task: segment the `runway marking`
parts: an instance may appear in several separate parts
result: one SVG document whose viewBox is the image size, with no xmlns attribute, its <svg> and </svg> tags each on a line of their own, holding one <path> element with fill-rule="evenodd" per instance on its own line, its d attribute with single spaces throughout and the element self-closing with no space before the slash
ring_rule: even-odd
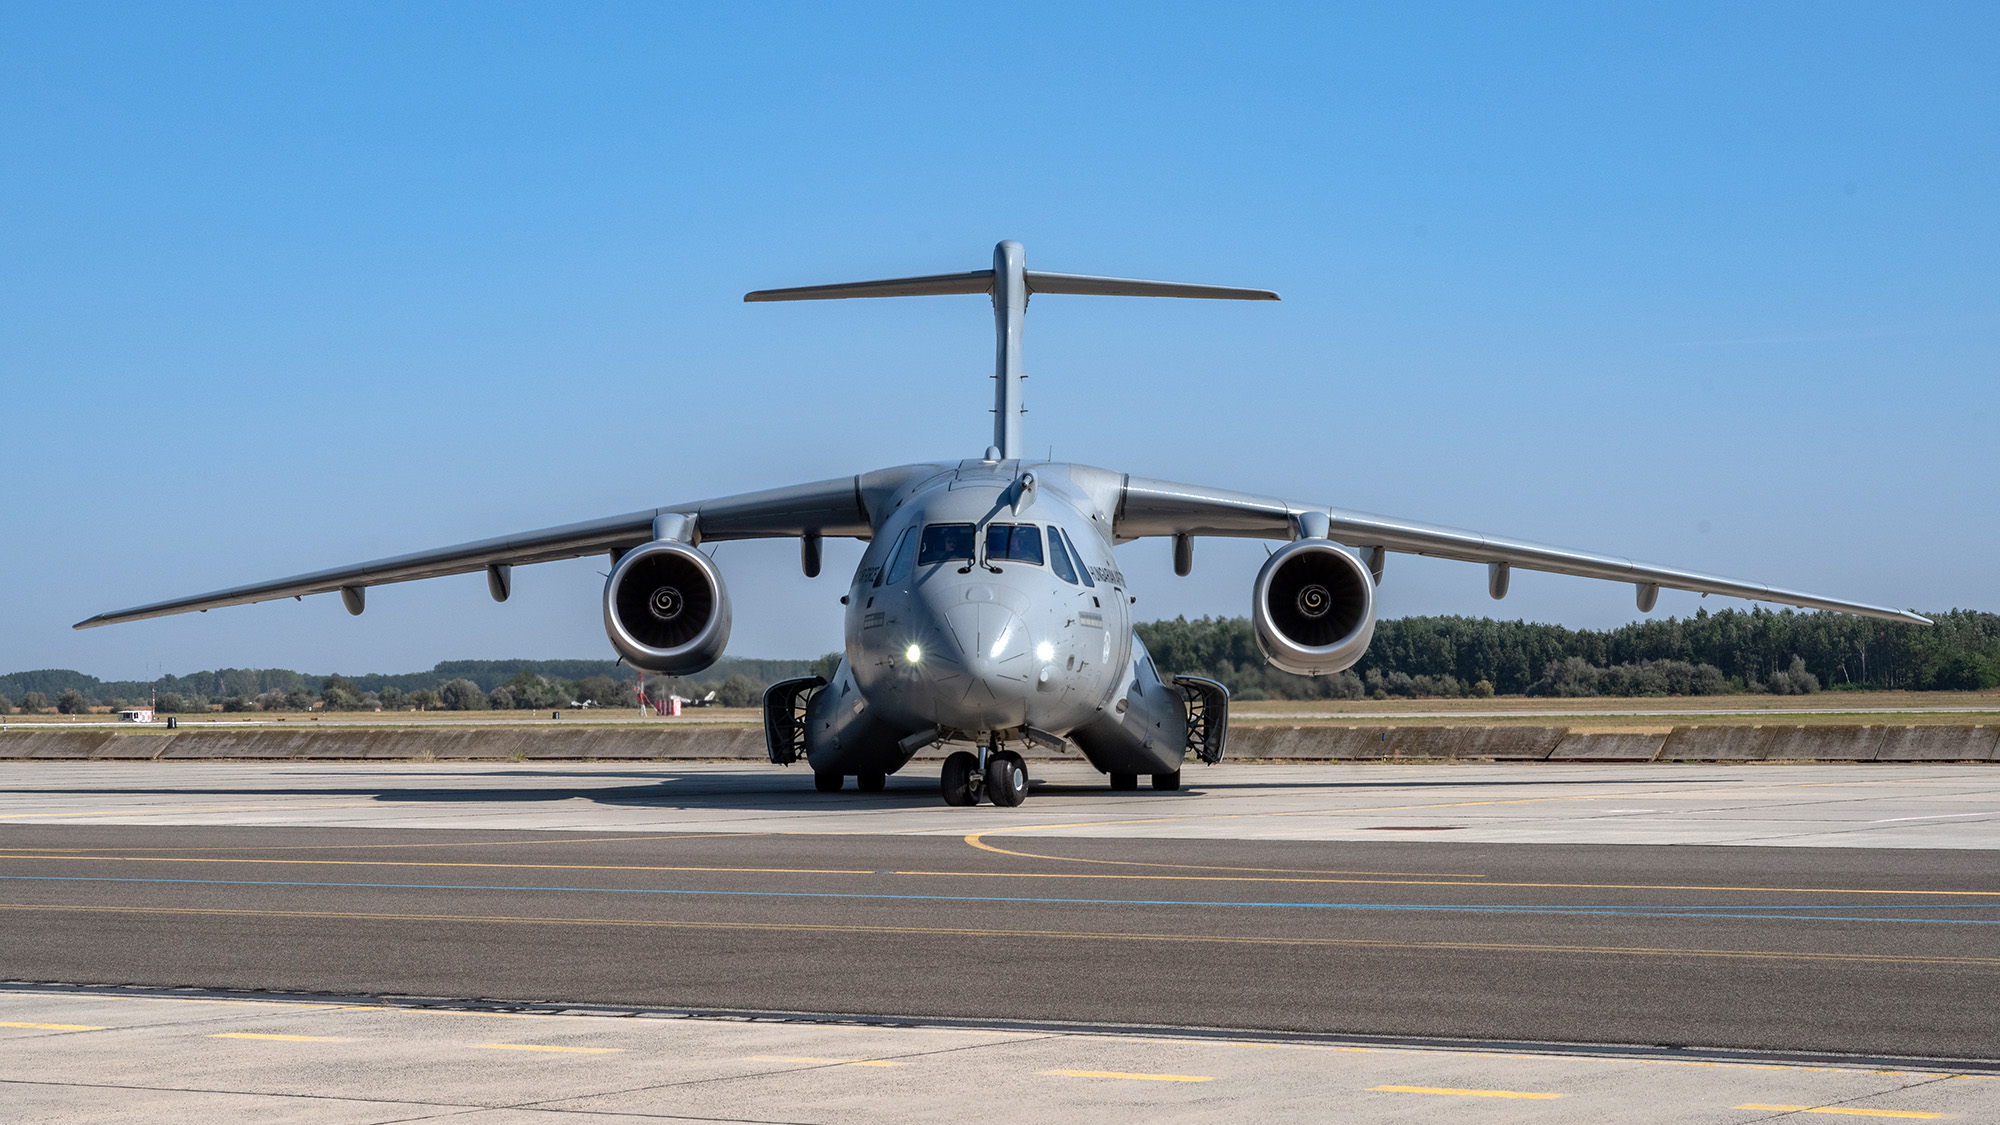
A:
<svg viewBox="0 0 2000 1125">
<path fill-rule="evenodd" d="M 1048 1076 L 1075 1077 L 1167 1082 L 1192 1083 L 1208 1082 L 1214 1080 L 1212 1076 L 1204 1076 L 1080 1070 L 1050 1070 L 1039 1073 Z"/>
<path fill-rule="evenodd" d="M 1473 1097 L 1543 1100 L 1556 1099 L 1565 1096 L 1559 1093 L 1526 1092 L 1395 1085 L 1384 1085 L 1370 1088 L 1372 1092 L 1392 1092 Z"/>
<path fill-rule="evenodd" d="M 944 876 L 948 877 L 1161 880 L 1361 884 L 1384 883 L 1402 886 L 1404 881 L 1348 878 L 1113 874 L 1082 874 L 1062 872 L 978 872 L 907 870 L 782 868 L 700 866 L 547 864 L 452 861 L 424 861 L 157 856 L 23 853 L 15 849 L 0 851 L 0 860 L 82 860 L 104 862 L 134 862 L 234 864 L 471 868 L 527 870 L 584 870 L 763 874 Z M 1437 875 L 1433 879 L 1461 881 L 1482 879 L 1486 876 Z M 1458 882 L 1422 881 L 1413 885 L 1462 885 Z M 1400 874 L 1406 873 L 1329 872 L 1333 875 Z"/>
<path fill-rule="evenodd" d="M 382 807 L 379 801 L 361 802 L 317 803 L 235 806 L 134 808 L 69 812 L 0 814 L 0 820 L 71 817 L 116 816 L 141 816 L 173 814 L 271 810 L 276 809 L 308 809 Z"/>
<path fill-rule="evenodd" d="M 591 870 L 702 873 L 755 873 L 833 875 L 876 875 L 877 869 L 832 869 L 644 865 L 501 863 L 459 861 L 421 861 L 215 857 L 13 854 L 10 850 L 0 853 L 0 860 L 84 860 L 104 862 L 137 862 L 229 864 L 365 866 L 539 870 Z"/>
<path fill-rule="evenodd" d="M 341 860 L 155 856 L 18 854 L 0 850 L 0 860 L 82 860 L 106 862 L 425 867 L 512 870 L 588 870 L 693 873 L 839 875 L 865 876 L 884 875 L 922 877 L 1231 882 L 1404 886 L 1464 886 L 1529 889 L 1632 890 L 2000 898 L 2000 890 L 1927 890 L 1900 888 L 1774 887 L 1680 884 L 1627 884 L 1496 882 L 1484 876 L 1444 876 L 1428 879 L 1384 879 L 1254 876 L 1226 876 L 922 870 L 836 869 L 645 865 L 584 865 L 485 863 L 446 861 Z M 1066 862 L 1120 864 L 1124 862 L 1009 851 L 979 842 L 974 846 L 1016 857 Z M 496 888 L 521 889 L 603 890 L 608 888 Z M 985 833 L 973 833 L 965 838 L 969 843 Z M 686 893 L 781 893 L 785 892 L 717 892 Z M 73 881 L 95 881 L 90 877 L 74 877 Z"/>
<path fill-rule="evenodd" d="M 552 1045 L 487 1043 L 473 1045 L 478 1049 L 509 1050 L 535 1052 L 590 1054 L 619 1053 L 624 1049 L 603 1047 L 583 1047 Z"/>
<path fill-rule="evenodd" d="M 1820 1114 L 1910 1119 L 1940 1119 L 1950 1116 L 1943 1113 L 1833 1107 L 1810 1107 L 1802 1105 L 1784 1105 L 1748 1103 L 1733 1107 L 1737 1109 L 1779 1112 L 1798 1112 Z"/>
<path fill-rule="evenodd" d="M 1458 912 L 1512 914 L 1568 914 L 1637 917 L 1669 917 L 1986 925 L 2000 925 L 2000 919 L 1970 919 L 1965 917 L 1802 914 L 1780 912 L 1843 910 L 1995 910 L 1987 904 L 1908 903 L 1897 906 L 1856 904 L 1745 905 L 1659 904 L 1411 903 L 1235 900 L 1173 900 L 986 895 L 934 895 L 852 892 L 528 885 L 355 883 L 296 880 L 240 880 L 133 877 L 0 875 L 0 881 L 310 888 L 637 895 L 769 899 L 799 898 L 958 903 L 962 902 L 1055 905 L 1151 906 L 1400 912 Z"/>
<path fill-rule="evenodd" d="M 0 1022 L 0 1028 L 30 1029 L 37 1030 L 66 1031 L 86 1031 L 107 1030 L 100 1026 L 53 1023 L 21 1022 Z"/>
<path fill-rule="evenodd" d="M 791 1057 L 763 1055 L 747 1056 L 745 1061 L 772 1062 L 811 1065 L 829 1065 L 886 1068 L 906 1065 L 902 1062 L 886 1060 L 857 1060 L 811 1057 Z"/>
<path fill-rule="evenodd" d="M 1994 906 L 1922 903 L 1878 907 L 1859 904 L 1772 906 L 1751 905 L 1727 906 L 1657 904 L 1409 903 L 1226 900 L 1171 900 L 985 895 L 934 895 L 851 892 L 527 885 L 354 883 L 295 880 L 240 880 L 138 877 L 0 875 L 0 881 L 351 889 L 432 890 L 483 892 L 597 894 L 779 899 L 786 898 L 934 902 L 1022 903 L 1044 905 L 1154 906 L 1403 912 L 1459 912 L 1516 914 L 1577 914 L 1640 917 L 1678 917 L 1927 923 L 1963 925 L 2000 925 L 2000 919 L 1974 919 L 1925 915 L 1899 917 L 1777 913 L 1746 913 L 1742 911 L 1855 910 L 1905 909 L 1926 910 L 1990 910 Z"/>
<path fill-rule="evenodd" d="M 263 845 L 244 845 L 221 847 L 155 847 L 147 850 L 165 852 L 192 852 L 326 850 L 332 851 L 395 848 L 456 848 L 526 844 L 543 845 L 601 843 L 648 842 L 671 840 L 760 837 L 777 833 L 746 831 L 708 834 L 678 833 L 635 836 L 550 839 L 530 838 L 503 840 L 353 844 Z M 10 852 L 31 853 L 50 853 L 58 857 L 100 850 L 87 848 L 17 847 L 5 849 Z"/>
<path fill-rule="evenodd" d="M 1739 892 L 1783 894 L 1825 894 L 2000 897 L 2000 891 L 1811 887 L 1771 887 L 1686 884 L 1680 885 L 1513 882 L 1482 881 L 1475 884 L 1437 880 L 1347 880 L 1327 879 L 1322 882 L 1380 885 L 1436 886 L 1474 886 L 1501 888 Z M 967 835 L 963 841 L 975 848 L 1021 858 L 1069 862 L 1118 864 L 1123 861 L 1090 859 L 1007 850 L 984 842 L 981 837 L 998 831 L 1021 831 L 1036 827 L 1075 827 L 1052 825 L 984 830 Z M 939 872 L 934 874 L 979 874 L 974 872 L 958 873 Z"/>
<path fill-rule="evenodd" d="M 261 1033 L 238 1033 L 215 1033 L 207 1037 L 213 1038 L 292 1042 L 349 1042 L 347 1038 Z"/>
<path fill-rule="evenodd" d="M 1600 946 L 1483 942 L 1415 942 L 1341 938 L 1007 929 L 966 927 L 926 927 L 844 924 L 731 922 L 618 918 L 507 916 L 173 907 L 0 903 L 0 910 L 215 917 L 255 917 L 335 920 L 586 926 L 793 933 L 830 933 L 1023 939 L 1047 939 L 1402 950 L 1685 957 L 1780 960 L 1843 964 L 1949 965 L 1973 968 L 2000 967 L 2000 957 L 1911 956 L 1820 952 Z"/>
</svg>

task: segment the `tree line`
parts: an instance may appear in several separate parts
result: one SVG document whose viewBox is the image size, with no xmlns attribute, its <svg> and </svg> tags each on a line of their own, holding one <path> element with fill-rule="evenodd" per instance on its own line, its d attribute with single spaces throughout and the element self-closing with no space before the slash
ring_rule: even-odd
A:
<svg viewBox="0 0 2000 1125">
<path fill-rule="evenodd" d="M 0 675 L 0 713 L 29 712 L 85 713 L 93 707 L 141 706 L 156 700 L 161 713 L 333 710 L 417 710 L 556 709 L 574 706 L 636 706 L 641 675 L 612 660 L 443 661 L 424 673 L 315 676 L 286 669 L 222 669 L 161 677 L 158 681 L 108 681 L 63 668 Z M 673 694 L 692 699 L 716 691 L 718 704 L 755 707 L 768 682 L 811 673 L 827 661 L 726 658 L 699 674 L 687 677 L 644 676 L 646 697 L 658 702 Z"/>
<path fill-rule="evenodd" d="M 1370 650 L 1352 670 L 1328 677 L 1297 677 L 1270 667 L 1258 651 L 1248 618 L 1178 618 L 1135 626 L 1163 674 L 1198 674 L 1222 681 L 1238 700 L 1519 695 L 1578 696 L 1706 695 L 1739 692 L 1802 694 L 1824 690 L 1980 690 L 2000 686 L 2000 615 L 1967 610 L 1937 613 L 1931 628 L 1833 614 L 1756 608 L 1636 622 L 1610 630 L 1574 630 L 1547 624 L 1454 616 L 1379 620 Z M 162 712 L 334 709 L 545 710 L 577 705 L 633 707 L 640 676 L 614 661 L 443 661 L 425 673 L 315 676 L 284 669 L 224 669 L 163 677 L 156 683 Z M 66 669 L 0 675 L 0 713 L 22 710 L 80 713 L 94 706 L 143 704 L 156 688 L 147 682 L 105 681 Z M 724 706 L 756 706 L 766 685 L 779 679 L 814 674 L 831 677 L 838 653 L 811 660 L 724 659 L 695 677 L 644 677 L 649 699 L 714 693 Z"/>
<path fill-rule="evenodd" d="M 1572 630 L 1557 625 L 1455 616 L 1415 616 L 1380 621 L 1365 657 L 1349 672 L 1318 678 L 1292 676 L 1264 663 L 1247 618 L 1180 619 L 1139 624 L 1137 630 L 1162 671 L 1205 675 L 1227 684 L 1237 699 L 1288 699 L 1494 695 L 1692 695 L 1755 691 L 1797 695 L 1822 690 L 1981 690 L 2000 685 L 2000 615 L 1967 610 L 1928 614 L 1937 624 L 1925 627 L 1826 613 L 1752 608 L 1636 622 L 1610 630 Z"/>
</svg>

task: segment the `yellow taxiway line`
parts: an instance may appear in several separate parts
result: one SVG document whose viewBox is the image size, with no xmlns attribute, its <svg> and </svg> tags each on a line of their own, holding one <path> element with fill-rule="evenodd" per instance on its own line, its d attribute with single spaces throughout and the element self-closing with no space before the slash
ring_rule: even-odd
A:
<svg viewBox="0 0 2000 1125">
<path fill-rule="evenodd" d="M 1972 968 L 2000 968 L 2000 957 L 1914 956 L 1858 953 L 1573 945 L 1531 943 L 1398 941 L 1346 938 L 1142 932 L 1113 932 L 777 922 L 764 923 L 632 918 L 464 915 L 450 914 L 247 909 L 174 906 L 126 906 L 25 903 L 0 903 L 0 910 L 247 918 L 251 917 L 489 924 L 594 926 L 719 931 L 873 934 L 882 935 L 1287 946 L 1291 947 L 1484 952 L 1786 960 L 1837 964 L 1948 965 Z"/>
</svg>

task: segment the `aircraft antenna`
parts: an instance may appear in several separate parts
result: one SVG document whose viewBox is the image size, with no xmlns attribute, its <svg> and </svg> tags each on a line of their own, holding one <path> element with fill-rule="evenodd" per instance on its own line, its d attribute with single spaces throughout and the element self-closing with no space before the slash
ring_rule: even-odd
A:
<svg viewBox="0 0 2000 1125">
<path fill-rule="evenodd" d="M 1006 239 L 995 246 L 992 270 L 754 291 L 745 295 L 745 302 L 753 302 L 981 293 L 990 293 L 995 314 L 996 348 L 994 431 L 993 445 L 1004 460 L 1024 457 L 1021 417 L 1024 411 L 1021 383 L 1023 379 L 1021 354 L 1024 317 L 1030 295 L 1037 293 L 1254 300 L 1280 300 L 1275 291 L 1111 277 L 1027 271 L 1024 250 L 1020 242 Z"/>
</svg>

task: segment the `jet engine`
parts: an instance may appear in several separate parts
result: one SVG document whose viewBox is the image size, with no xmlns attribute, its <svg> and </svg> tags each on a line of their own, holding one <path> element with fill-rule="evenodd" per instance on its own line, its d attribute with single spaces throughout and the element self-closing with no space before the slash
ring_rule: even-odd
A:
<svg viewBox="0 0 2000 1125">
<path fill-rule="evenodd" d="M 1374 584 L 1366 567 L 1352 555 L 1328 539 L 1299 539 L 1275 551 L 1263 566 L 1254 584 L 1252 618 L 1258 644 L 1271 663 L 1286 671 L 1306 675 L 1330 674 L 1350 667 L 1360 659 L 1371 640 L 1375 623 Z"/>
<path fill-rule="evenodd" d="M 608 578 L 604 596 L 604 622 L 612 645 L 628 664 L 645 671 L 677 675 L 694 674 L 712 665 L 724 651 L 730 631 L 731 612 L 721 574 L 709 558 L 685 543 L 659 539 L 630 550 L 621 557 Z"/>
</svg>

